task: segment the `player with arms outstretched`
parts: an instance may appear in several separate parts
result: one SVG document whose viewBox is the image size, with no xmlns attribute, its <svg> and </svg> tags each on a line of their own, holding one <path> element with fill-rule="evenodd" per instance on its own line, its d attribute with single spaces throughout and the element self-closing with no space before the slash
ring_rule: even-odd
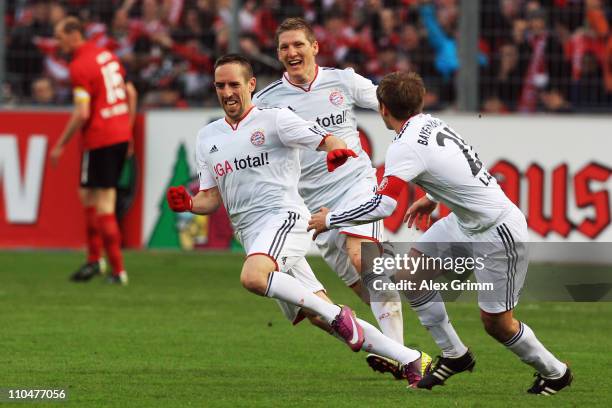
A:
<svg viewBox="0 0 612 408">
<path fill-rule="evenodd" d="M 439 243 L 471 243 L 474 257 L 484 259 L 484 267 L 474 269 L 478 281 L 492 284 L 494 289 L 491 293 L 480 291 L 478 295 L 481 318 L 486 332 L 538 371 L 537 378 L 528 393 L 551 395 L 571 384 L 572 376 L 570 369 L 543 346 L 528 325 L 515 319 L 513 314 L 527 271 L 528 261 L 525 243 L 529 240 L 525 216 L 506 196 L 496 181 L 487 171 L 470 145 L 443 121 L 422 112 L 425 89 L 421 78 L 415 73 L 398 72 L 385 76 L 377 90 L 381 115 L 387 127 L 398 133 L 387 152 L 385 164 L 385 175 L 376 194 L 358 205 L 332 211 L 325 209 L 313 215 L 308 227 L 318 234 L 328 229 L 360 224 L 384 218 L 392 214 L 402 190 L 408 181 L 420 186 L 428 193 L 409 208 L 405 219 L 409 227 L 424 217 L 429 217 L 439 201 L 447 205 L 452 211 L 450 215 L 438 221 L 419 238 L 417 245 L 409 251 L 412 257 L 440 257 Z M 450 322 L 440 295 L 437 291 L 404 291 L 413 309 L 443 352 L 430 372 L 418 383 L 418 387 L 430 389 L 441 384 L 452 375 L 474 368 L 475 362 L 473 355 L 461 341 Z M 424 274 L 420 268 L 414 274 Z"/>
<path fill-rule="evenodd" d="M 300 172 L 298 149 L 325 150 L 327 171 L 333 171 L 355 155 L 342 140 L 331 135 L 314 123 L 305 121 L 286 108 L 259 109 L 252 104 L 251 95 L 256 83 L 250 63 L 241 55 L 229 54 L 218 59 L 215 64 L 214 82 L 219 102 L 225 111 L 225 118 L 212 122 L 199 131 L 197 141 L 196 154 L 200 183 L 200 192 L 192 198 L 183 187 L 170 187 L 167 197 L 170 207 L 175 211 L 189 211 L 199 214 L 210 214 L 223 203 L 230 217 L 236 235 L 248 254 L 239 277 L 243 286 L 255 294 L 276 299 L 287 318 L 295 322 L 301 314 L 317 314 L 353 351 L 366 350 L 400 361 L 410 386 L 414 386 L 424 372 L 420 351 L 406 348 L 383 335 L 372 325 L 354 316 L 350 308 L 337 306 L 329 301 L 321 284 L 314 275 L 304 257 L 311 241 L 306 229 L 309 215 L 296 187 Z"/>
<path fill-rule="evenodd" d="M 350 149 L 357 153 L 358 157 L 332 173 L 327 172 L 323 158 L 324 152 L 300 151 L 300 163 L 302 171 L 298 187 L 300 193 L 311 213 L 323 207 L 342 208 L 370 196 L 376 188 L 376 176 L 369 157 L 361 147 L 354 109 L 358 107 L 377 110 L 376 87 L 372 82 L 349 69 L 344 70 L 317 66 L 315 59 L 319 48 L 312 27 L 302 18 L 288 18 L 279 25 L 276 35 L 278 57 L 286 70 L 282 78 L 257 93 L 253 102 L 260 107 L 287 107 L 304 119 L 315 122 L 329 132 L 344 140 Z M 344 227 L 319 237 L 315 242 L 327 264 L 360 298 L 369 304 L 382 332 L 399 343 L 404 344 L 402 307 L 398 293 L 376 294 L 375 301 L 369 302 L 368 281 L 376 275 L 361 270 L 361 242 L 380 242 L 383 238 L 383 225 L 380 220 L 371 223 Z M 369 354 L 366 359 L 373 369 L 383 372 L 390 371 L 397 379 L 402 378 L 398 363 Z M 321 327 L 316 320 L 310 320 L 316 325 Z"/>
<path fill-rule="evenodd" d="M 74 109 L 67 125 L 50 154 L 52 164 L 57 164 L 65 146 L 77 132 L 81 130 L 83 151 L 80 182 L 80 197 L 85 209 L 86 231 L 88 252 L 87 263 L 71 276 L 72 281 L 86 281 L 103 272 L 101 252 L 103 245 L 112 268 L 110 283 L 127 284 L 127 275 L 124 268 L 121 250 L 121 237 L 115 215 L 116 187 L 127 153 L 136 111 L 136 91 L 132 84 L 124 82 L 125 72 L 117 57 L 109 51 L 85 40 L 82 23 L 76 17 L 66 17 L 55 26 L 55 35 L 62 51 L 74 54 L 69 67 L 74 96 Z"/>
</svg>

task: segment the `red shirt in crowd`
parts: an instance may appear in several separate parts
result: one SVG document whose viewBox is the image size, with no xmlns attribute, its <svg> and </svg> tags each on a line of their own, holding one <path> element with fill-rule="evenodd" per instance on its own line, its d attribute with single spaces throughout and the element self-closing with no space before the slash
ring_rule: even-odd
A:
<svg viewBox="0 0 612 408">
<path fill-rule="evenodd" d="M 90 117 L 81 129 L 83 140 L 83 145 L 86 150 L 94 149 L 129 141 L 131 136 L 128 99 L 124 79 L 125 71 L 117 57 L 107 49 L 97 47 L 94 43 L 88 42 L 75 51 L 74 57 L 69 67 L 70 75 L 76 98 L 88 98 L 90 106 Z"/>
</svg>

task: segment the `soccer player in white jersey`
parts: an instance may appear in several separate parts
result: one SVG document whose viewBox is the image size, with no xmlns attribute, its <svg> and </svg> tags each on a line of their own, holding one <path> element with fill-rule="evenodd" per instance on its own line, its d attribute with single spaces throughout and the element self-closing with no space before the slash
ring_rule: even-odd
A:
<svg viewBox="0 0 612 408">
<path fill-rule="evenodd" d="M 429 217 L 439 201 L 447 205 L 452 211 L 450 215 L 438 221 L 420 237 L 410 252 L 413 257 L 440 256 L 436 249 L 438 243 L 470 243 L 474 256 L 485 260 L 482 268 L 474 268 L 477 281 L 494 284 L 492 293 L 479 292 L 478 296 L 482 322 L 487 333 L 504 345 L 522 360 L 537 370 L 537 378 L 528 393 L 551 395 L 571 384 L 572 374 L 569 368 L 546 349 L 527 325 L 515 319 L 513 315 L 525 277 L 528 265 L 525 243 L 529 240 L 525 216 L 507 197 L 468 144 L 443 121 L 422 112 L 425 89 L 421 78 L 415 73 L 396 72 L 383 78 L 377 90 L 381 115 L 387 127 L 396 131 L 397 135 L 386 153 L 385 174 L 376 194 L 355 206 L 333 211 L 326 209 L 312 216 L 309 226 L 317 234 L 332 228 L 368 222 L 389 216 L 395 208 L 399 195 L 407 182 L 414 182 L 428 193 L 410 207 L 405 218 L 410 228 L 415 221 Z M 453 375 L 473 368 L 475 363 L 473 355 L 461 341 L 450 323 L 443 301 L 437 291 L 407 291 L 405 293 L 423 325 L 427 328 L 442 351 L 442 355 L 429 373 L 419 383 L 417 387 L 431 389 Z M 403 271 L 402 278 L 409 276 Z"/>
<path fill-rule="evenodd" d="M 311 212 L 318 211 L 321 207 L 342 208 L 370 196 L 376 188 L 376 176 L 369 157 L 361 147 L 354 110 L 355 106 L 377 111 L 376 87 L 372 82 L 349 69 L 343 70 L 318 66 L 315 61 L 319 48 L 312 29 L 303 18 L 288 18 L 280 24 L 276 32 L 279 59 L 287 70 L 282 78 L 257 93 L 254 98 L 255 105 L 261 107 L 287 107 L 304 119 L 315 122 L 329 132 L 344 140 L 350 149 L 357 153 L 358 157 L 330 174 L 325 167 L 324 152 L 300 150 L 300 161 L 302 172 L 298 186 L 300 194 Z M 361 225 L 344 227 L 318 238 L 316 244 L 326 262 L 349 287 L 363 300 L 369 304 L 382 332 L 399 343 L 404 344 L 402 307 L 398 293 L 373 293 L 375 300 L 368 292 L 368 283 L 375 275 L 361 270 L 361 242 L 382 241 L 383 226 L 382 221 Z M 373 369 L 383 372 L 391 372 L 398 380 L 401 376 L 398 363 L 382 359 L 375 355 L 367 355 L 367 361 Z M 311 320 L 315 325 L 322 326 Z"/>
<path fill-rule="evenodd" d="M 216 60 L 214 83 L 219 101 L 225 112 L 225 117 L 207 125 L 198 132 L 196 154 L 200 185 L 200 192 L 192 198 L 184 187 L 171 187 L 167 194 L 168 203 L 174 211 L 189 211 L 199 214 L 210 214 L 223 203 L 229 215 L 237 237 L 247 252 L 240 279 L 246 289 L 256 294 L 276 299 L 289 321 L 295 321 L 300 312 L 318 315 L 353 351 L 366 350 L 401 362 L 410 386 L 415 386 L 426 371 L 420 352 L 403 346 L 385 336 L 372 325 L 355 317 L 349 307 L 335 305 L 327 298 L 323 287 L 314 275 L 304 257 L 309 246 L 311 236 L 306 230 L 309 214 L 296 188 L 300 172 L 298 149 L 320 149 L 327 152 L 326 159 L 322 158 L 330 172 L 342 165 L 354 154 L 341 139 L 334 137 L 314 123 L 305 121 L 286 108 L 259 109 L 252 104 L 251 95 L 256 83 L 250 63 L 241 55 L 229 54 Z"/>
</svg>

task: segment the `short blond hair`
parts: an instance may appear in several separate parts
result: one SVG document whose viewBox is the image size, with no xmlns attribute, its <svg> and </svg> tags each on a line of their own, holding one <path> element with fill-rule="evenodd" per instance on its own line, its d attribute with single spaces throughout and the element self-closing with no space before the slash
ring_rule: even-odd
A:
<svg viewBox="0 0 612 408">
<path fill-rule="evenodd" d="M 278 47 L 279 42 L 279 38 L 282 33 L 289 31 L 302 30 L 305 34 L 307 39 L 311 44 L 315 42 L 316 38 L 313 30 L 309 23 L 304 19 L 300 17 L 291 17 L 284 20 L 278 27 L 275 34 L 275 41 Z"/>
</svg>

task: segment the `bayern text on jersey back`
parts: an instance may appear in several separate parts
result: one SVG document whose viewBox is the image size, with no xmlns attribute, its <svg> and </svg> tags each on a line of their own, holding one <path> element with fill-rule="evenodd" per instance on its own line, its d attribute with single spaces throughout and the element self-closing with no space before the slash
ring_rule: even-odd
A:
<svg viewBox="0 0 612 408">
<path fill-rule="evenodd" d="M 85 149 L 94 149 L 128 141 L 131 137 L 131 133 L 127 95 L 124 80 L 125 72 L 116 56 L 106 49 L 97 47 L 93 42 L 87 42 L 76 50 L 73 60 L 70 64 L 70 75 L 76 98 L 81 94 L 88 98 L 90 102 L 90 117 L 82 128 L 83 144 Z"/>
<path fill-rule="evenodd" d="M 298 149 L 309 149 L 314 150 L 321 144 L 326 132 L 315 124 L 302 119 L 287 109 L 260 109 L 253 106 L 236 125 L 231 125 L 224 119 L 220 119 L 207 125 L 199 131 L 197 138 L 196 156 L 201 190 L 218 187 L 235 230 L 239 232 L 254 228 L 276 214 L 290 210 L 297 212 L 307 219 L 309 215 L 302 199 L 298 193 L 297 187 L 300 171 Z"/>
<path fill-rule="evenodd" d="M 458 218 L 460 226 L 468 232 L 475 233 L 489 228 L 514 205 L 506 196 L 498 184 L 495 178 L 491 176 L 471 146 L 456 132 L 443 121 L 427 114 L 419 114 L 409 120 L 400 131 L 387 151 L 385 163 L 385 177 L 394 176 L 419 185 L 435 199 L 444 203 L 453 211 Z"/>
<path fill-rule="evenodd" d="M 332 173 L 327 172 L 324 152 L 308 151 L 300 151 L 301 175 L 299 185 L 299 191 L 311 211 L 317 211 L 323 206 L 333 206 L 352 185 L 351 181 L 374 175 L 375 171 L 367 154 L 361 147 L 354 110 L 355 106 L 376 110 L 378 106 L 376 95 L 376 86 L 369 80 L 355 73 L 353 69 L 340 69 L 317 67 L 314 80 L 305 88 L 290 82 L 285 72 L 282 78 L 257 93 L 253 100 L 256 105 L 262 107 L 287 107 L 305 120 L 315 122 L 328 132 L 344 140 L 348 148 L 356 152 L 359 157 L 352 159 Z"/>
</svg>

